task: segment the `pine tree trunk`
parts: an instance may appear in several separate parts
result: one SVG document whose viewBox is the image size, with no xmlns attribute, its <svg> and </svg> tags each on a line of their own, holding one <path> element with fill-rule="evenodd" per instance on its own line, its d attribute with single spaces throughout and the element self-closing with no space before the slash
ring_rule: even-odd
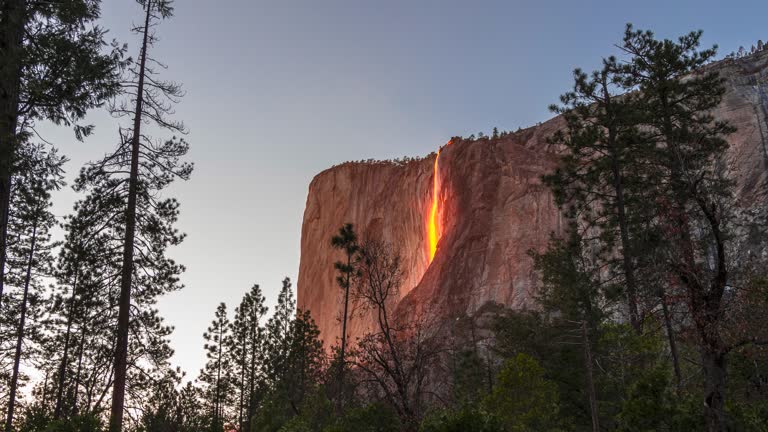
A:
<svg viewBox="0 0 768 432">
<path fill-rule="evenodd" d="M 72 291 L 69 303 L 69 308 L 66 328 L 64 345 L 59 373 L 57 390 L 56 403 L 54 413 L 54 419 L 60 419 L 61 417 L 63 402 L 64 389 L 66 381 L 66 377 L 71 331 L 72 324 L 74 316 L 74 306 L 76 299 L 76 294 L 77 280 L 79 268 L 76 263 L 76 268 L 72 287 Z"/>
<path fill-rule="evenodd" d="M 131 162 L 128 199 L 126 214 L 126 226 L 121 277 L 121 283 L 117 332 L 117 339 L 114 364 L 114 383 L 110 419 L 109 432 L 122 432 L 127 372 L 127 357 L 129 330 L 132 276 L 136 221 L 137 192 L 139 176 L 139 145 L 141 129 L 145 75 L 152 1 L 147 0 L 139 72 L 131 149 Z"/>
<path fill-rule="evenodd" d="M 0 52 L 2 52 L 2 61 L 0 61 L 0 305 L 1 307 L 4 288 L 5 263 L 7 254 L 7 236 L 11 191 L 11 172 L 17 145 L 17 132 L 20 90 L 21 86 L 23 37 L 27 19 L 25 0 L 3 0 L 0 10 Z"/>
<path fill-rule="evenodd" d="M 599 432 L 600 428 L 599 423 L 599 414 L 597 404 L 597 400 L 593 375 L 592 357 L 586 321 L 582 321 L 582 333 L 584 349 L 584 359 L 586 371 L 587 383 L 587 391 L 588 391 L 593 432 Z"/>
<path fill-rule="evenodd" d="M 15 351 L 12 377 L 10 387 L 9 398 L 5 428 L 5 432 L 12 432 L 13 428 L 13 421 L 19 374 L 19 370 L 25 326 L 28 302 L 29 287 L 31 279 L 31 274 L 36 244 L 37 219 L 33 223 L 29 255 L 27 259 L 27 264 L 20 315 L 17 331 L 17 341 Z"/>
</svg>

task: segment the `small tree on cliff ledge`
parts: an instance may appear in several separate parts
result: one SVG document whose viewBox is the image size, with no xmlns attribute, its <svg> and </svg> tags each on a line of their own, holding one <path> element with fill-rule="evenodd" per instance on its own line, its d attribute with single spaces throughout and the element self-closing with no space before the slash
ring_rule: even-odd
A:
<svg viewBox="0 0 768 432">
<path fill-rule="evenodd" d="M 342 250 L 346 256 L 346 262 L 342 261 L 335 262 L 334 266 L 339 274 L 337 281 L 344 293 L 343 298 L 344 305 L 342 319 L 342 327 L 340 356 L 338 360 L 339 365 L 338 378 L 338 404 L 337 406 L 340 412 L 343 407 L 344 373 L 346 366 L 346 352 L 347 328 L 350 286 L 352 278 L 356 271 L 356 266 L 355 262 L 359 247 L 357 243 L 357 236 L 351 223 L 347 223 L 340 228 L 338 235 L 332 236 L 331 243 L 334 248 Z"/>
</svg>

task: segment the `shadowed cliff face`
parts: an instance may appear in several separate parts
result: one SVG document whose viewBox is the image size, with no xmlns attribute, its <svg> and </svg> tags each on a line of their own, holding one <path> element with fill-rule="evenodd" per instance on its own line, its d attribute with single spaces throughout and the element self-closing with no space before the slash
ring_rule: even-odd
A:
<svg viewBox="0 0 768 432">
<path fill-rule="evenodd" d="M 491 301 L 516 309 L 535 307 L 535 294 L 539 283 L 528 250 L 544 250 L 551 235 L 561 233 L 564 223 L 549 191 L 541 182 L 541 175 L 552 171 L 557 163 L 557 150 L 546 143 L 546 138 L 563 125 L 558 116 L 542 124 L 499 139 L 457 140 L 442 148 L 439 156 L 438 223 L 440 236 L 434 258 L 430 264 L 429 224 L 433 198 L 435 155 L 401 164 L 382 162 L 347 163 L 322 172 L 310 184 L 302 229 L 301 256 L 298 284 L 298 303 L 300 308 L 310 310 L 328 347 L 340 337 L 341 290 L 336 283 L 333 263 L 344 256 L 330 246 L 330 239 L 344 222 L 352 222 L 361 237 L 371 237 L 392 243 L 400 252 L 405 273 L 398 308 L 400 313 L 410 315 L 423 312 L 449 318 L 473 313 Z M 730 121 L 739 130 L 729 138 L 728 162 L 741 204 L 747 206 L 765 202 L 768 152 L 768 50 L 747 58 L 721 62 L 707 67 L 718 69 L 727 79 L 727 93 L 715 116 Z M 349 323 L 349 335 L 353 340 L 372 328 L 373 321 L 365 312 L 358 310 Z"/>
</svg>

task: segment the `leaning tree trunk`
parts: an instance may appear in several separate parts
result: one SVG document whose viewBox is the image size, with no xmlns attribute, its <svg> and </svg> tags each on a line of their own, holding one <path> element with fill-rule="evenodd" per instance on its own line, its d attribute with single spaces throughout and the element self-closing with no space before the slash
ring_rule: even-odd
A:
<svg viewBox="0 0 768 432">
<path fill-rule="evenodd" d="M 142 116 L 145 75 L 152 1 L 148 0 L 145 5 L 146 9 L 136 100 L 131 147 L 131 162 L 128 199 L 126 213 L 126 227 L 124 244 L 117 332 L 117 342 L 115 351 L 114 370 L 115 375 L 110 418 L 109 432 L 121 432 L 122 428 L 127 372 L 127 357 L 130 315 L 131 292 L 136 222 L 137 193 L 139 176 L 139 165 L 140 139 Z"/>
<path fill-rule="evenodd" d="M 18 387 L 19 369 L 24 335 L 27 310 L 29 287 L 31 279 L 31 274 L 36 243 L 37 219 L 33 223 L 31 240 L 24 283 L 23 295 L 17 331 L 17 340 L 15 350 L 13 369 L 11 381 L 5 428 L 5 432 L 12 432 L 13 428 L 13 420 L 15 407 L 16 395 Z"/>
</svg>

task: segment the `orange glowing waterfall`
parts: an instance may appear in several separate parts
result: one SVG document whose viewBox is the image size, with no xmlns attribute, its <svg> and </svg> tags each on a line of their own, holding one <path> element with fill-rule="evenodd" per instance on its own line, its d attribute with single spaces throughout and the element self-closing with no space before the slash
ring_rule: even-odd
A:
<svg viewBox="0 0 768 432">
<path fill-rule="evenodd" d="M 432 201 L 428 224 L 429 250 L 429 262 L 431 263 L 436 252 L 438 242 L 442 234 L 442 230 L 440 226 L 439 215 L 439 197 L 440 187 L 439 164 L 439 159 L 442 148 L 439 148 L 434 162 L 433 185 Z M 450 145 L 450 141 L 445 145 Z"/>
</svg>

